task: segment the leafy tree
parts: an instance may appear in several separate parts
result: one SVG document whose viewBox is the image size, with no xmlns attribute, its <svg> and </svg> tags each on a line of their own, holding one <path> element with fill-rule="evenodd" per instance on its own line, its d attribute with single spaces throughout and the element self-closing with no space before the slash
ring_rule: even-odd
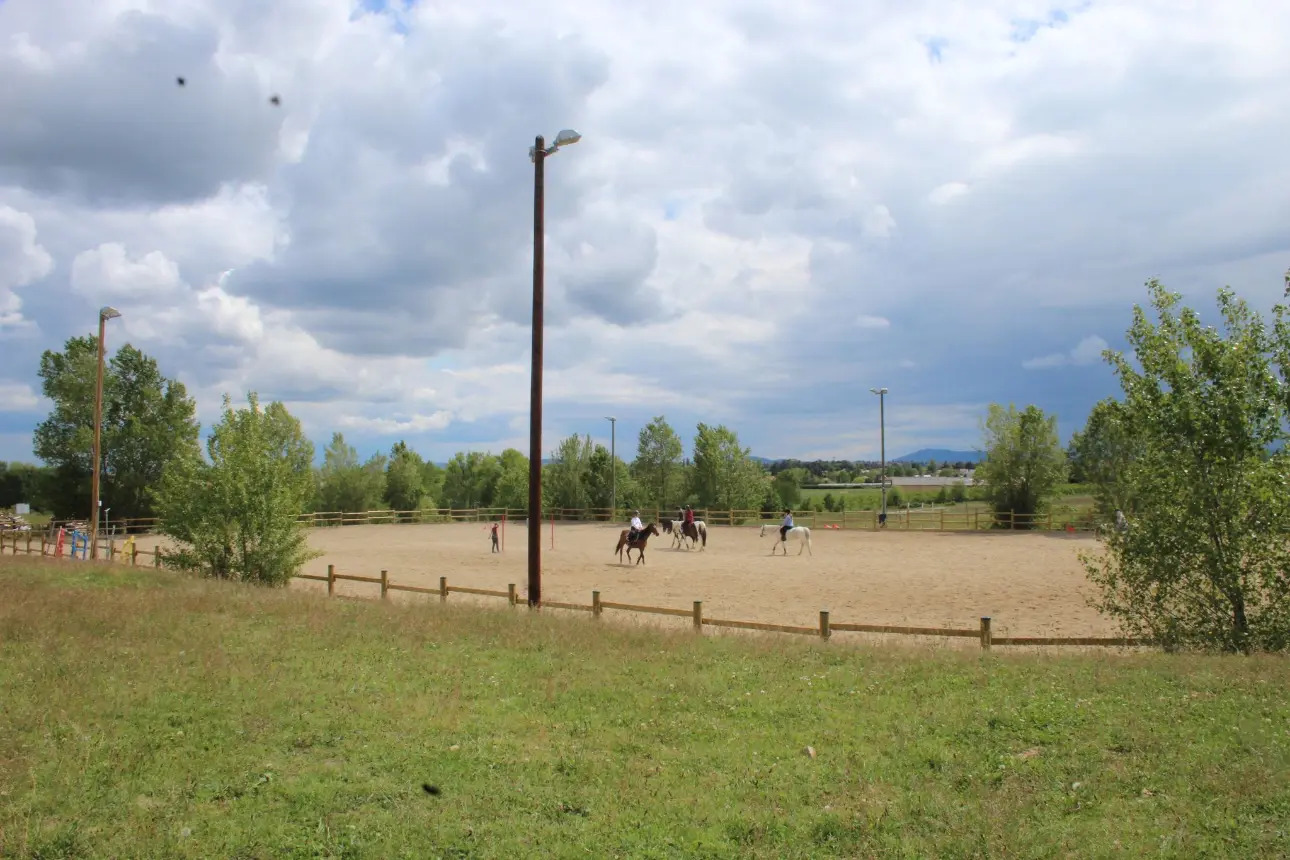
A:
<svg viewBox="0 0 1290 860">
<path fill-rule="evenodd" d="M 44 501 L 43 491 L 52 470 L 28 463 L 0 461 L 0 508 L 10 508 L 20 503 L 32 504 L 33 510 L 42 510 Z"/>
<path fill-rule="evenodd" d="M 561 442 L 551 464 L 549 484 L 544 477 L 544 497 L 549 490 L 550 506 L 555 508 L 582 509 L 591 507 L 590 484 L 594 447 L 590 436 L 580 437 L 575 433 Z"/>
<path fill-rule="evenodd" d="M 443 490 L 445 479 L 445 470 L 432 461 L 425 461 L 422 466 L 422 483 L 426 496 L 436 502 L 444 497 Z"/>
<path fill-rule="evenodd" d="M 278 401 L 261 410 L 256 394 L 250 392 L 246 409 L 234 410 L 226 394 L 222 419 L 213 429 L 207 444 L 208 463 L 196 454 L 177 459 L 165 473 L 157 500 L 160 532 L 178 542 L 180 549 L 166 554 L 171 564 L 211 576 L 279 586 L 285 585 L 308 559 L 317 555 L 306 548 L 306 533 L 297 518 L 311 490 L 309 464 L 313 457 L 313 445 L 304 437 L 299 423 Z"/>
<path fill-rule="evenodd" d="M 126 343 L 104 366 L 101 438 L 102 451 L 100 495 L 104 508 L 111 508 L 114 518 L 147 517 L 154 513 L 153 496 L 167 467 L 176 460 L 199 452 L 199 425 L 195 418 L 195 403 L 181 382 L 162 376 L 155 360 Z M 45 351 L 41 359 L 42 391 L 54 404 L 51 414 L 34 430 L 34 453 L 58 472 L 50 487 L 52 514 L 61 517 L 89 515 L 98 336 L 70 337 L 62 352 Z"/>
<path fill-rule="evenodd" d="M 496 456 L 476 451 L 456 453 L 444 471 L 443 502 L 447 507 L 459 509 L 471 509 L 491 506 L 496 485 L 501 473 L 500 462 Z"/>
<path fill-rule="evenodd" d="M 619 509 L 634 509 L 642 504 L 642 494 L 626 463 L 619 458 L 613 458 L 609 449 L 602 445 L 596 444 L 591 454 L 586 484 L 592 508 L 609 509 L 613 503 L 615 490 Z M 616 486 L 613 482 L 616 474 Z"/>
<path fill-rule="evenodd" d="M 386 465 L 385 478 L 385 501 L 392 510 L 407 512 L 419 510 L 425 495 L 424 478 L 424 464 L 420 456 L 400 440 L 392 448 Z"/>
<path fill-rule="evenodd" d="M 508 448 L 502 452 L 499 463 L 499 475 L 494 489 L 493 506 L 525 513 L 528 509 L 529 475 L 529 459 L 516 449 Z"/>
<path fill-rule="evenodd" d="M 356 449 L 346 443 L 342 433 L 334 433 L 331 442 L 324 453 L 324 460 L 320 473 L 320 507 L 326 512 L 359 512 L 382 508 L 385 490 L 384 459 L 376 455 L 365 464 L 360 464 Z"/>
<path fill-rule="evenodd" d="M 722 425 L 714 427 L 699 422 L 694 444 L 694 469 L 693 484 L 701 506 L 726 510 L 752 509 L 757 505 L 764 493 L 762 472 L 759 463 L 751 458 L 749 449 L 741 447 L 736 433 Z"/>
<path fill-rule="evenodd" d="M 1290 648 L 1290 543 L 1290 497 L 1285 490 L 1290 458 L 1285 448 L 1290 405 L 1290 320 L 1285 304 L 1274 304 L 1271 328 L 1227 287 L 1217 292 L 1224 331 L 1202 325 L 1198 314 L 1153 278 L 1147 286 L 1158 321 L 1154 325 L 1137 305 L 1127 337 L 1140 371 L 1122 353 L 1104 352 L 1119 378 L 1125 396 L 1114 412 L 1124 431 L 1135 443 L 1133 455 L 1114 476 L 1133 504 L 1126 530 L 1111 530 L 1102 558 L 1083 554 L 1088 577 L 1101 591 L 1096 607 L 1118 618 L 1129 633 L 1154 637 L 1166 648 L 1197 647 L 1239 652 Z M 1290 273 L 1286 276 L 1286 295 L 1290 297 Z"/>
<path fill-rule="evenodd" d="M 1019 412 L 1010 404 L 1006 409 L 998 404 L 991 404 L 984 425 L 986 458 L 976 471 L 976 479 L 984 483 L 988 500 L 996 513 L 1017 515 L 1016 528 L 1026 529 L 1034 527 L 1034 516 L 1041 512 L 1058 485 L 1065 480 L 1067 473 L 1066 457 L 1059 440 L 1055 416 L 1046 416 L 1039 407 L 1031 405 Z"/>
<path fill-rule="evenodd" d="M 776 497 L 779 507 L 796 508 L 801 500 L 801 489 L 797 473 L 799 470 L 791 469 L 780 472 L 775 478 L 773 484 Z"/>
<path fill-rule="evenodd" d="M 1141 441 L 1131 433 L 1127 424 L 1123 404 L 1113 399 L 1108 398 L 1097 403 L 1092 410 L 1083 431 L 1073 434 L 1068 456 L 1072 466 L 1072 481 L 1092 484 L 1100 520 L 1104 522 L 1113 522 L 1116 509 L 1131 514 L 1135 507 L 1130 486 L 1122 478 L 1128 468 L 1140 455 L 1143 447 Z"/>
<path fill-rule="evenodd" d="M 683 466 L 684 449 L 680 439 L 662 415 L 653 418 L 639 433 L 637 455 L 632 467 L 633 473 L 640 484 L 645 502 L 661 509 L 668 509 L 675 504 L 683 491 Z"/>
</svg>

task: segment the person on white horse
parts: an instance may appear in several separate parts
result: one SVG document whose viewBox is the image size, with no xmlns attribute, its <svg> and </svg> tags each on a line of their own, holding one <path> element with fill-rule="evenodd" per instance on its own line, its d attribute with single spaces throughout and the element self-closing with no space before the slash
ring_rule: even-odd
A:
<svg viewBox="0 0 1290 860">
<path fill-rule="evenodd" d="M 628 542 L 630 543 L 635 541 L 640 533 L 645 530 L 640 517 L 640 510 L 635 510 L 631 519 L 628 537 Z"/>
<path fill-rule="evenodd" d="M 780 529 L 780 541 L 786 544 L 788 531 L 794 527 L 794 522 L 791 510 L 785 508 L 784 513 L 785 514 Z"/>
</svg>

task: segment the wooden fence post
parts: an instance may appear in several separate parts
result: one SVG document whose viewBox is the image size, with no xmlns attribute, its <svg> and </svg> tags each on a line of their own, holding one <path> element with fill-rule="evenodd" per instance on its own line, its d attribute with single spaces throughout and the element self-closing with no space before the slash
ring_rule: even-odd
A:
<svg viewBox="0 0 1290 860">
<path fill-rule="evenodd" d="M 823 640 L 828 641 L 831 635 L 830 624 L 830 614 L 828 610 L 820 610 L 819 615 L 819 621 L 820 635 Z"/>
<path fill-rule="evenodd" d="M 945 531 L 945 509 L 943 506 L 940 510 L 940 531 Z"/>
<path fill-rule="evenodd" d="M 31 555 L 31 539 L 32 537 L 30 531 L 26 535 L 26 542 L 25 551 L 26 555 Z"/>
<path fill-rule="evenodd" d="M 46 536 L 42 533 L 40 537 L 40 553 L 43 558 L 46 554 Z"/>
<path fill-rule="evenodd" d="M 515 607 L 517 604 L 517 587 L 515 583 L 510 583 L 507 588 L 508 592 L 508 600 L 511 607 Z"/>
<path fill-rule="evenodd" d="M 112 563 L 116 561 L 115 557 L 117 552 L 115 538 L 111 538 L 109 542 L 108 562 Z"/>
<path fill-rule="evenodd" d="M 330 564 L 327 566 L 328 586 L 328 595 L 333 597 L 335 588 L 335 569 L 334 564 Z"/>
<path fill-rule="evenodd" d="M 131 566 L 137 566 L 137 559 L 139 551 L 137 544 L 131 544 Z"/>
<path fill-rule="evenodd" d="M 980 641 L 982 649 L 988 651 L 991 649 L 991 643 L 992 639 L 991 630 L 991 616 L 980 617 Z"/>
<path fill-rule="evenodd" d="M 694 630 L 697 632 L 701 632 L 702 628 L 702 601 L 695 600 L 693 604 L 692 614 Z"/>
<path fill-rule="evenodd" d="M 593 590 L 592 595 L 592 611 L 593 619 L 600 619 L 603 609 L 601 602 L 600 590 Z"/>
<path fill-rule="evenodd" d="M 380 570 L 381 600 L 388 600 L 388 588 L 389 584 L 388 577 L 388 570 L 384 569 Z"/>
<path fill-rule="evenodd" d="M 439 582 L 439 591 L 441 603 L 446 603 L 448 595 L 448 591 L 447 578 L 442 576 L 441 575 Z"/>
</svg>

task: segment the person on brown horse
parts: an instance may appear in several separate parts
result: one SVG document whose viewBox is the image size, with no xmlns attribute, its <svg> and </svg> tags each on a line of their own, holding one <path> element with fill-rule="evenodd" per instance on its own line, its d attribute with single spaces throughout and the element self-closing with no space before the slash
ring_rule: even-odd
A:
<svg viewBox="0 0 1290 860">
<path fill-rule="evenodd" d="M 630 549 L 635 549 L 639 552 L 638 564 L 643 563 L 644 553 L 648 540 L 651 535 L 657 536 L 661 533 L 653 522 L 644 526 L 640 526 L 639 517 L 633 517 L 634 526 L 630 531 L 626 529 L 622 530 L 615 551 L 619 556 L 621 564 L 624 547 L 627 552 L 628 561 L 630 561 Z"/>
</svg>

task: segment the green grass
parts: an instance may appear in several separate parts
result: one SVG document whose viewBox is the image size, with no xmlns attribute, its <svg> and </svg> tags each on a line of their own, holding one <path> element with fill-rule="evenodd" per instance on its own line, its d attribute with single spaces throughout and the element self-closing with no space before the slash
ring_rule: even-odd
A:
<svg viewBox="0 0 1290 860">
<path fill-rule="evenodd" d="M 1108 654 L 1055 656 L 860 647 L 791 638 L 670 634 L 623 629 L 582 616 L 423 603 L 381 604 L 191 580 L 172 573 L 5 559 L 0 562 L 0 856 L 11 857 L 1033 857 L 1270 857 L 1290 854 L 1290 664 L 1283 659 Z"/>
</svg>

